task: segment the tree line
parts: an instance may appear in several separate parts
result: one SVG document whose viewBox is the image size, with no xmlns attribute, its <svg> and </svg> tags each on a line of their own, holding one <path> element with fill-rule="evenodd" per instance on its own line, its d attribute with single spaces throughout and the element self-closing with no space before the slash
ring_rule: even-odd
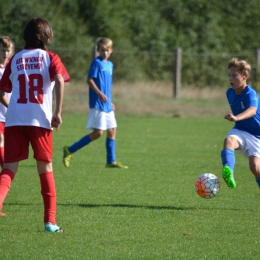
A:
<svg viewBox="0 0 260 260">
<path fill-rule="evenodd" d="M 242 1 L 232 0 L 151 0 L 147 1 L 143 0 L 130 1 L 126 0 L 18 0 L 8 1 L 0 0 L 0 10 L 1 18 L 0 29 L 1 35 L 9 35 L 14 41 L 17 51 L 23 47 L 24 43 L 22 37 L 23 29 L 27 21 L 33 17 L 39 16 L 48 20 L 54 31 L 54 37 L 49 49 L 59 54 L 68 69 L 73 80 L 84 80 L 92 56 L 91 51 L 97 38 L 102 36 L 111 38 L 114 43 L 114 54 L 111 58 L 116 68 L 115 74 L 118 79 L 135 80 L 166 80 L 171 79 L 172 54 L 175 47 L 180 47 L 185 54 L 190 53 L 194 55 L 186 55 L 183 61 L 183 78 L 184 84 L 215 85 L 214 72 L 221 71 L 224 63 L 219 61 L 221 53 L 226 54 L 226 63 L 235 54 L 241 54 L 241 57 L 249 57 L 260 45 L 260 4 L 259 0 Z M 201 75 L 201 70 L 205 71 L 206 76 Z M 195 54 L 203 58 L 195 59 Z M 204 56 L 209 53 L 218 55 Z"/>
</svg>

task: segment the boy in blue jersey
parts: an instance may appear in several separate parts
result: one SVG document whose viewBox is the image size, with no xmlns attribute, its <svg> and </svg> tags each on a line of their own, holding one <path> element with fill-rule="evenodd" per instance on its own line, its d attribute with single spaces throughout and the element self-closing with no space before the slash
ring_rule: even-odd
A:
<svg viewBox="0 0 260 260">
<path fill-rule="evenodd" d="M 117 125 L 114 112 L 115 107 L 112 101 L 111 91 L 112 89 L 113 63 L 108 59 L 112 52 L 112 40 L 108 38 L 100 38 L 97 43 L 97 51 L 99 52 L 99 56 L 94 59 L 91 63 L 87 78 L 87 83 L 89 86 L 89 107 L 90 109 L 88 118 L 87 129 L 92 130 L 92 132 L 79 140 L 72 145 L 63 147 L 63 162 L 66 167 L 69 167 L 71 159 L 74 153 L 91 142 L 101 137 L 104 131 L 107 131 L 106 145 L 107 159 L 106 167 L 111 168 L 128 168 L 116 160 L 116 145 L 115 141 L 116 137 L 116 129 Z"/>
<path fill-rule="evenodd" d="M 229 188 L 236 188 L 236 183 L 234 179 L 234 175 L 235 157 L 234 150 L 244 154 L 249 160 L 249 168 L 254 175 L 259 188 L 260 186 L 260 109 L 258 95 L 255 90 L 250 87 L 247 83 L 247 79 L 250 77 L 251 67 L 246 61 L 234 58 L 229 61 L 228 66 L 229 79 L 231 87 L 227 90 L 226 94 L 232 113 L 228 113 L 224 118 L 235 123 L 234 127 L 229 132 L 224 141 L 223 150 L 221 151 L 222 165 L 223 163 L 222 174 L 224 179 Z"/>
</svg>

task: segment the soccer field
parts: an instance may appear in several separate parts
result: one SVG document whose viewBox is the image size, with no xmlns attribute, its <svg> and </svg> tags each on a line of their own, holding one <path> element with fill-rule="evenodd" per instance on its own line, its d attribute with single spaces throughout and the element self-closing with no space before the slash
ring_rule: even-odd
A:
<svg viewBox="0 0 260 260">
<path fill-rule="evenodd" d="M 62 146 L 71 144 L 89 132 L 85 129 L 86 119 L 75 115 L 63 117 L 63 123 L 60 131 L 54 133 L 54 150 L 53 161 L 57 192 L 57 223 L 67 232 L 55 234 L 43 231 L 43 210 L 40 186 L 32 153 L 27 161 L 21 162 L 18 172 L 4 205 L 3 210 L 8 216 L 0 218 L 0 259 L 137 259 L 259 259 L 259 214 L 260 191 L 248 167 L 248 160 L 239 154 L 236 158 L 235 178 L 238 186 L 232 190 L 227 187 L 222 179 L 220 154 L 224 137 L 233 125 L 222 118 L 191 118 L 119 117 L 117 135 L 117 160 L 128 166 L 130 169 L 105 169 L 105 136 L 79 151 L 73 157 L 70 168 L 65 168 L 62 163 Z M 220 191 L 215 199 L 203 199 L 195 193 L 195 181 L 199 175 L 208 172 L 218 175 L 221 185 Z"/>
</svg>

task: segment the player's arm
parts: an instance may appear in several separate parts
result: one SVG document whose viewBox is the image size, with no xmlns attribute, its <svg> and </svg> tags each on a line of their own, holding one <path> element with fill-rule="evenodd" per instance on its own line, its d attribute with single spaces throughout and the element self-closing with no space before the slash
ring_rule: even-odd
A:
<svg viewBox="0 0 260 260">
<path fill-rule="evenodd" d="M 115 107 L 114 103 L 111 103 L 113 111 L 115 111 L 116 108 Z"/>
<path fill-rule="evenodd" d="M 64 80 L 62 75 L 61 74 L 57 74 L 55 77 L 55 82 L 54 89 L 55 93 L 56 103 L 53 116 L 52 118 L 51 125 L 53 127 L 57 129 L 55 130 L 59 130 L 59 128 L 62 122 L 61 115 L 62 110 L 62 106 L 64 91 Z"/>
<path fill-rule="evenodd" d="M 101 92 L 101 91 L 95 83 L 93 78 L 92 77 L 88 77 L 87 79 L 87 83 L 92 90 L 96 93 L 101 101 L 105 103 L 106 102 L 108 101 L 107 96 Z"/>
<path fill-rule="evenodd" d="M 6 107 L 8 107 L 9 103 L 9 100 L 5 94 L 5 92 L 1 90 L 0 91 L 0 102 Z"/>
<path fill-rule="evenodd" d="M 252 117 L 256 114 L 257 108 L 253 106 L 250 107 L 243 112 L 235 116 L 231 113 L 227 114 L 224 118 L 230 121 L 235 122 L 250 118 L 251 117 Z"/>
</svg>

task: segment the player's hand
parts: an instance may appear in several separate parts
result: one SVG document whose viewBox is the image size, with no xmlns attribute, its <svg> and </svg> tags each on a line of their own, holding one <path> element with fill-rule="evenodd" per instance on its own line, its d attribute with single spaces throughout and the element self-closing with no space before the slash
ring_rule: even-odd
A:
<svg viewBox="0 0 260 260">
<path fill-rule="evenodd" d="M 114 112 L 115 110 L 115 106 L 112 102 L 111 105 Z"/>
<path fill-rule="evenodd" d="M 234 122 L 238 121 L 237 120 L 236 116 L 234 116 L 234 115 L 230 113 L 224 116 L 226 117 L 223 117 L 229 121 Z"/>
<path fill-rule="evenodd" d="M 54 129 L 55 127 L 57 132 L 58 131 L 62 122 L 61 116 L 57 114 L 54 114 L 51 121 L 51 125 Z"/>
<path fill-rule="evenodd" d="M 100 100 L 102 101 L 100 102 L 106 103 L 108 100 L 107 96 L 105 94 L 101 93 L 98 95 Z"/>
</svg>

